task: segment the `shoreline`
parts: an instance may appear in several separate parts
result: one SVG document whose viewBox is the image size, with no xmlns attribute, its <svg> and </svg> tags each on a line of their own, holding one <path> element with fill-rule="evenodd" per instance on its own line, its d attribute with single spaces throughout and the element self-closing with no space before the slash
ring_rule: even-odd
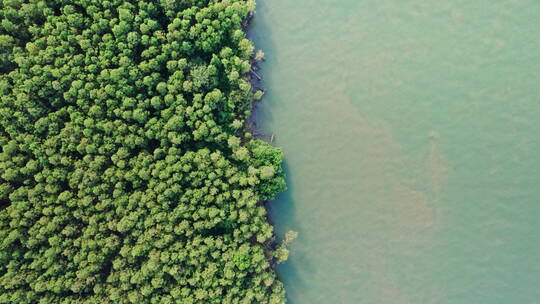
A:
<svg viewBox="0 0 540 304">
<path fill-rule="evenodd" d="M 263 85 L 264 77 L 257 73 L 262 70 L 259 64 L 265 61 L 263 57 L 260 61 L 255 59 L 255 52 L 250 59 L 250 71 L 243 76 L 249 81 L 253 93 L 254 93 L 260 90 L 264 93 L 261 99 L 253 99 L 249 116 L 246 119 L 243 133 L 248 132 L 251 136 L 251 140 L 259 139 L 273 146 L 275 134 L 268 135 L 257 129 L 259 121 L 257 120 L 256 113 L 258 109 L 258 105 L 263 101 L 267 91 Z M 275 271 L 277 266 L 279 263 L 276 258 L 271 254 L 274 252 L 280 247 L 279 237 L 276 232 L 276 223 L 271 214 L 271 203 L 277 199 L 271 200 L 264 200 L 257 203 L 258 206 L 263 206 L 266 211 L 266 221 L 273 227 L 272 237 L 264 243 L 258 243 L 265 249 L 265 253 L 270 257 L 268 260 L 271 269 Z M 257 49 L 249 32 L 254 31 L 252 24 L 255 15 L 252 11 L 244 21 L 242 27 L 247 39 L 250 40 L 254 47 L 254 53 Z M 280 277 L 276 272 L 276 274 L 281 281 Z M 244 139 L 244 134 L 242 134 L 242 139 Z"/>
</svg>

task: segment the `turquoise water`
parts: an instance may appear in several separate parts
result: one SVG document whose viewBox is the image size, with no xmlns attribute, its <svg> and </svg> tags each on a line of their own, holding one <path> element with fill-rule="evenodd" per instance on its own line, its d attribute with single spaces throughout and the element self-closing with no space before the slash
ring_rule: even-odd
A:
<svg viewBox="0 0 540 304">
<path fill-rule="evenodd" d="M 257 47 L 265 50 L 267 61 L 261 66 L 267 93 L 256 112 L 260 130 L 269 136 L 275 134 L 274 143 L 285 150 L 289 189 L 272 204 L 272 216 L 279 234 L 291 229 L 301 233 L 292 247 L 290 260 L 278 268 L 288 291 L 289 304 L 329 303 L 453 303 L 457 304 L 540 303 L 540 139 L 540 45 L 540 2 L 533 0 L 486 1 L 368 0 L 316 1 L 259 0 L 251 34 Z"/>
</svg>

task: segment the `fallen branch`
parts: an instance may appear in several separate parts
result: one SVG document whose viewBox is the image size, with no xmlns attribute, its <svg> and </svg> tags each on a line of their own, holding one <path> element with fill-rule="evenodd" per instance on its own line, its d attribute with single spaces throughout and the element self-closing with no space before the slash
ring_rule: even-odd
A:
<svg viewBox="0 0 540 304">
<path fill-rule="evenodd" d="M 257 74 L 253 69 L 251 69 L 251 73 L 255 76 L 256 76 L 256 77 L 259 81 L 262 80 L 262 77 Z"/>
</svg>

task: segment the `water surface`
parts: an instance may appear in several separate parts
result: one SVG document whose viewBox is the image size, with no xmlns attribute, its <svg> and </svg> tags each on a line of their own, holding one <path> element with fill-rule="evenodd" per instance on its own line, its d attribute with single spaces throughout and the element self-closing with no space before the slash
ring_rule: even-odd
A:
<svg viewBox="0 0 540 304">
<path fill-rule="evenodd" d="M 264 85 L 269 91 L 256 113 L 262 132 L 275 135 L 275 144 L 285 149 L 289 189 L 273 203 L 272 215 L 280 234 L 292 228 L 301 234 L 292 247 L 291 259 L 278 269 L 288 291 L 289 304 L 331 303 L 450 303 L 455 304 L 540 303 L 540 84 L 540 2 L 533 0 L 461 0 L 439 1 L 417 0 L 365 0 L 317 1 L 259 0 L 251 34 L 257 47 L 265 51 L 267 59 L 263 66 Z"/>
</svg>

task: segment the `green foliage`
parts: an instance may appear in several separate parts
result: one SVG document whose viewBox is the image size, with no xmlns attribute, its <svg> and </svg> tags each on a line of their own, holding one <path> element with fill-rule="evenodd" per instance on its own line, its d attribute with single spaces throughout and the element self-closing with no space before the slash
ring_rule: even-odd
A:
<svg viewBox="0 0 540 304">
<path fill-rule="evenodd" d="M 289 255 L 289 250 L 288 248 L 291 243 L 298 237 L 298 232 L 293 231 L 289 231 L 285 234 L 285 238 L 282 242 L 281 245 L 277 247 L 273 254 L 275 258 L 278 263 L 282 263 L 286 261 L 288 259 Z"/>
<path fill-rule="evenodd" d="M 244 127 L 255 95 L 244 76 L 249 70 L 253 47 L 242 29 L 242 23 L 254 8 L 254 2 L 242 0 L 167 0 L 151 1 L 87 0 L 61 1 L 5 0 L 0 4 L 0 303 L 284 303 L 284 289 L 271 266 L 274 259 L 283 260 L 282 249 L 269 250 L 274 228 L 266 221 L 266 210 L 259 202 L 271 199 L 285 189 L 281 150 L 245 135 Z"/>
<path fill-rule="evenodd" d="M 265 53 L 261 50 L 257 50 L 256 54 L 255 52 L 255 58 L 253 58 L 257 61 L 259 61 L 264 60 L 265 56 Z"/>
<path fill-rule="evenodd" d="M 254 98 L 256 101 L 261 100 L 264 94 L 264 92 L 260 90 L 256 91 L 254 94 Z"/>
<path fill-rule="evenodd" d="M 249 255 L 247 254 L 236 253 L 233 260 L 235 264 L 240 270 L 244 270 L 251 266 L 251 260 Z"/>
</svg>

